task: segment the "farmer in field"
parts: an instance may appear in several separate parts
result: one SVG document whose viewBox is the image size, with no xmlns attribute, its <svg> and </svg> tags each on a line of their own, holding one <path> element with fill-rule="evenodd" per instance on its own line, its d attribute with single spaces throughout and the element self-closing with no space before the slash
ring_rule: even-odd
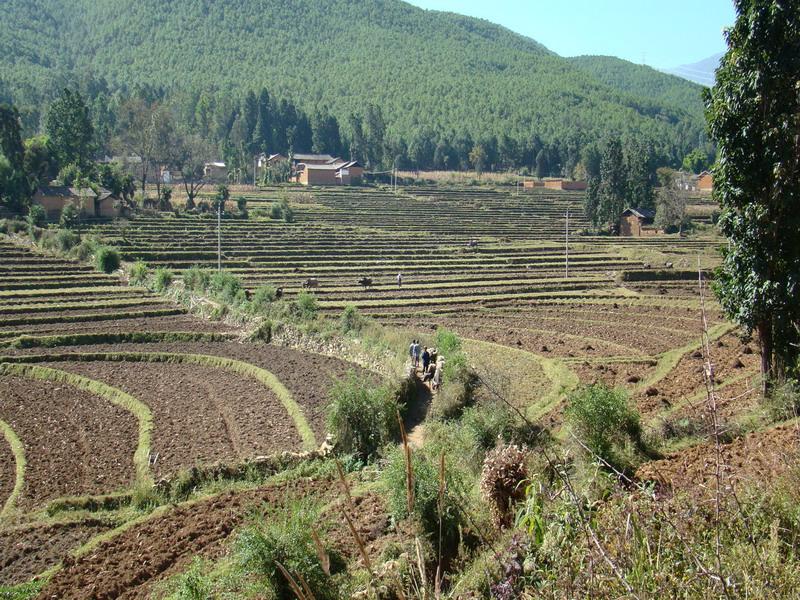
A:
<svg viewBox="0 0 800 600">
<path fill-rule="evenodd" d="M 397 281 L 399 289 L 401 286 L 402 288 L 402 273 L 398 273 L 397 276 Z"/>
<path fill-rule="evenodd" d="M 444 364 L 444 360 L 442 357 L 435 365 L 435 369 L 434 373 L 432 377 L 432 389 L 437 392 L 441 385 L 442 377 L 442 372 Z"/>
</svg>

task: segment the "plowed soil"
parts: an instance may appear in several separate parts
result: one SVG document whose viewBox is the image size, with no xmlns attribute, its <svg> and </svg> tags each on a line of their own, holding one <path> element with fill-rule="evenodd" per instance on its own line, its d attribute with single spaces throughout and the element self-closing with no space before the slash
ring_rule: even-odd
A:
<svg viewBox="0 0 800 600">
<path fill-rule="evenodd" d="M 227 333 L 233 329 L 223 323 L 204 320 L 188 315 L 170 315 L 169 316 L 142 318 L 122 318 L 104 321 L 29 325 L 22 325 L 4 328 L 3 331 L 12 331 L 29 332 L 33 335 L 53 335 L 61 333 L 133 332 L 142 331 L 152 332 L 173 331 L 207 332 L 212 333 Z"/>
<path fill-rule="evenodd" d="M 0 532 L 0 585 L 13 585 L 23 583 L 58 563 L 70 552 L 96 536 L 110 529 L 111 525 L 99 520 L 86 520 L 78 522 L 10 529 Z"/>
<path fill-rule="evenodd" d="M 796 464 L 800 450 L 800 428 L 796 422 L 771 429 L 748 434 L 721 447 L 721 477 L 723 486 L 741 487 L 747 485 L 753 485 L 763 489 L 765 483 L 780 475 Z M 648 463 L 641 467 L 637 473 L 638 479 L 657 482 L 665 494 L 685 492 L 700 500 L 711 498 L 716 491 L 716 452 L 713 443 L 703 443 L 674 454 L 665 459 Z"/>
<path fill-rule="evenodd" d="M 152 468 L 156 477 L 173 473 L 182 468 L 221 461 L 232 462 L 285 450 L 301 450 L 301 440 L 291 419 L 275 394 L 256 380 L 223 370 L 196 365 L 183 364 L 121 362 L 61 362 L 46 364 L 51 367 L 80 374 L 121 389 L 147 405 L 152 412 L 154 425 L 151 454 L 159 456 Z"/>
<path fill-rule="evenodd" d="M 16 463 L 10 446 L 6 441 L 4 436 L 0 435 L 0 510 L 12 492 L 15 482 L 15 477 Z"/>
<path fill-rule="evenodd" d="M 58 497 L 112 492 L 130 485 L 134 478 L 133 455 L 137 446 L 138 424 L 133 415 L 105 400 L 67 385 L 5 376 L 0 378 L 0 417 L 14 429 L 23 444 L 27 464 L 23 491 L 18 503 L 21 507 L 31 507 Z"/>
<path fill-rule="evenodd" d="M 683 399 L 689 399 L 705 390 L 705 361 L 701 352 L 693 351 L 683 356 L 676 367 L 665 378 L 646 389 L 642 389 L 635 397 L 638 408 L 643 415 L 651 415 L 670 408 Z M 715 382 L 719 384 L 730 378 L 736 377 L 744 373 L 757 371 L 760 360 L 757 350 L 751 349 L 752 353 L 747 353 L 746 347 L 735 334 L 728 334 L 711 344 L 711 361 L 713 365 Z"/>
<path fill-rule="evenodd" d="M 569 368 L 578 375 L 581 383 L 587 384 L 602 383 L 614 387 L 622 387 L 632 390 L 640 382 L 648 378 L 655 371 L 656 360 L 646 362 L 633 362 L 629 363 L 619 362 L 595 362 L 569 363 Z"/>
<path fill-rule="evenodd" d="M 139 524 L 102 543 L 92 552 L 78 559 L 56 574 L 38 596 L 40 600 L 56 598 L 63 599 L 99 600 L 145 598 L 154 583 L 182 570 L 195 555 L 221 554 L 221 545 L 245 519 L 251 508 L 267 503 L 278 507 L 292 500 L 314 494 L 315 500 L 336 498 L 339 491 L 335 481 L 302 481 L 240 493 L 228 492 L 209 500 L 179 506 L 162 515 Z M 388 523 L 381 499 L 373 495 L 361 500 L 356 499 L 355 524 L 371 554 L 379 552 L 381 545 L 378 541 L 385 533 Z M 343 522 L 324 536 L 346 556 L 354 557 L 357 550 Z M 339 523 L 338 509 L 331 509 L 330 522 Z"/>
<path fill-rule="evenodd" d="M 326 408 L 330 400 L 329 390 L 334 380 L 345 376 L 350 369 L 365 373 L 360 367 L 341 359 L 265 344 L 245 344 L 234 342 L 217 342 L 181 343 L 160 343 L 64 347 L 53 350 L 35 349 L 12 351 L 16 354 L 39 354 L 51 352 L 157 352 L 199 354 L 221 356 L 249 363 L 270 371 L 286 386 L 303 409 L 306 417 L 318 440 L 324 439 L 326 428 L 325 424 Z M 172 396 L 172 392 L 168 387 L 167 392 Z"/>
</svg>

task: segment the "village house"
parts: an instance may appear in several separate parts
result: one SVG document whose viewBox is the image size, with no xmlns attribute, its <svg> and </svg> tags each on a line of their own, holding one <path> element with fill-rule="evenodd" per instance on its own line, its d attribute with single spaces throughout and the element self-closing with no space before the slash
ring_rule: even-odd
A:
<svg viewBox="0 0 800 600">
<path fill-rule="evenodd" d="M 713 191 L 713 177 L 711 173 L 707 171 L 703 171 L 698 177 L 697 182 L 697 189 L 702 192 L 709 192 Z"/>
<path fill-rule="evenodd" d="M 292 167 L 295 168 L 301 164 L 310 165 L 324 165 L 331 164 L 340 159 L 336 158 L 329 154 L 313 154 L 299 153 L 297 154 L 293 154 L 291 158 Z"/>
<path fill-rule="evenodd" d="M 329 164 L 309 164 L 301 163 L 297 165 L 294 177 L 294 181 L 303 185 L 310 185 L 329 186 L 358 184 L 363 180 L 364 168 L 356 161 L 343 161 L 337 159 Z"/>
<path fill-rule="evenodd" d="M 545 179 L 543 184 L 546 189 L 569 191 L 585 191 L 588 186 L 587 181 L 581 180 L 571 180 L 555 178 L 556 179 Z"/>
<path fill-rule="evenodd" d="M 653 225 L 655 215 L 655 211 L 649 209 L 637 208 L 628 208 L 622 214 L 620 220 L 619 235 L 629 237 L 640 237 L 658 234 L 658 230 Z"/>
<path fill-rule="evenodd" d="M 228 175 L 226 163 L 222 162 L 209 162 L 204 164 L 204 178 L 214 181 L 223 181 L 227 180 Z"/>
<path fill-rule="evenodd" d="M 111 218 L 119 216 L 121 212 L 119 200 L 108 190 L 100 187 L 99 194 L 90 188 L 77 188 L 65 186 L 42 186 L 37 190 L 32 199 L 33 203 L 42 206 L 50 220 L 58 220 L 66 204 L 74 205 L 82 217 L 98 217 Z"/>
<path fill-rule="evenodd" d="M 257 157 L 257 168 L 262 169 L 274 165 L 279 162 L 288 160 L 287 157 L 279 153 L 268 155 L 263 153 Z"/>
</svg>

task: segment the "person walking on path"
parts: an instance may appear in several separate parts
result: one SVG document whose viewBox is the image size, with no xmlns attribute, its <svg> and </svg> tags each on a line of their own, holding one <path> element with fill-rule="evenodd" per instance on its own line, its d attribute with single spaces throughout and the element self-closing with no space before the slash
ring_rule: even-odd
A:
<svg viewBox="0 0 800 600">
<path fill-rule="evenodd" d="M 398 273 L 397 276 L 397 283 L 399 288 L 402 287 L 402 273 Z"/>
<path fill-rule="evenodd" d="M 413 361 L 415 369 L 419 367 L 420 355 L 421 346 L 418 340 L 415 340 L 414 344 Z"/>
<path fill-rule="evenodd" d="M 423 368 L 423 373 L 427 373 L 428 367 L 430 363 L 430 354 L 427 347 L 425 347 L 421 355 Z"/>
<path fill-rule="evenodd" d="M 412 365 L 416 367 L 416 364 L 415 355 L 417 352 L 417 341 L 413 339 L 409 347 L 409 355 Z"/>
</svg>

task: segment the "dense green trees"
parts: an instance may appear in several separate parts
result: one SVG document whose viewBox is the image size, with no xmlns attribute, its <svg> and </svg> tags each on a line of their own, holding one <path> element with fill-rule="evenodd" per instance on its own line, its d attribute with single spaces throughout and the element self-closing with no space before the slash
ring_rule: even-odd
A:
<svg viewBox="0 0 800 600">
<path fill-rule="evenodd" d="M 338 125 L 342 154 L 351 151 L 373 169 L 397 166 L 469 168 L 469 152 L 478 143 L 487 151 L 485 169 L 535 169 L 537 155 L 546 147 L 547 175 L 568 175 L 579 166 L 583 148 L 612 132 L 624 138 L 639 135 L 659 141 L 652 150 L 658 163 L 676 165 L 697 145 L 703 131 L 699 86 L 621 61 L 605 67 L 602 60 L 578 62 L 560 58 L 530 40 L 488 23 L 445 13 L 426 12 L 396 0 L 349 2 L 345 0 L 267 0 L 257 3 L 210 3 L 200 0 L 180 0 L 168 3 L 146 0 L 133 4 L 121 1 L 13 0 L 0 4 L 0 21 L 15 25 L 0 29 L 0 96 L 9 96 L 20 109 L 25 135 L 33 135 L 49 102 L 67 85 L 78 89 L 88 105 L 98 153 L 109 152 L 109 142 L 119 130 L 120 107 L 132 98 L 174 108 L 177 125 L 213 144 L 219 157 L 246 169 L 254 152 L 312 151 L 315 116 L 328 114 Z M 334 130 L 332 119 L 320 121 L 322 137 Z M 204 51 L 199 55 L 192 40 L 202 39 Z"/>
<path fill-rule="evenodd" d="M 71 164 L 75 164 L 81 167 L 87 167 L 94 155 L 94 129 L 88 107 L 80 92 L 64 88 L 59 96 L 50 106 L 45 125 L 45 131 L 48 137 L 50 148 L 59 165 L 63 166 Z"/>
<path fill-rule="evenodd" d="M 16 109 L 3 103 L 0 107 L 0 205 L 14 211 L 21 211 L 24 207 L 30 194 L 29 182 L 24 169 L 25 161 L 25 151 L 20 132 L 20 122 L 19 115 Z"/>
<path fill-rule="evenodd" d="M 596 150 L 592 148 L 585 156 L 582 165 L 589 177 L 589 186 L 584 207 L 585 213 L 596 227 L 611 228 L 617 223 L 621 214 L 626 208 L 651 209 L 655 207 L 654 185 L 656 177 L 656 165 L 650 145 L 637 140 L 628 142 L 624 145 L 619 138 L 611 138 L 605 144 L 601 154 L 595 155 Z"/>
<path fill-rule="evenodd" d="M 735 0 L 738 16 L 735 24 L 727 33 L 728 49 L 717 72 L 717 83 L 706 97 L 706 109 L 711 135 L 718 145 L 718 160 L 714 168 L 714 196 L 721 204 L 720 227 L 730 242 L 716 280 L 716 291 L 727 315 L 746 328 L 757 332 L 762 352 L 762 372 L 766 377 L 779 378 L 797 371 L 800 352 L 800 213 L 800 84 L 800 4 L 783 0 Z"/>
</svg>

